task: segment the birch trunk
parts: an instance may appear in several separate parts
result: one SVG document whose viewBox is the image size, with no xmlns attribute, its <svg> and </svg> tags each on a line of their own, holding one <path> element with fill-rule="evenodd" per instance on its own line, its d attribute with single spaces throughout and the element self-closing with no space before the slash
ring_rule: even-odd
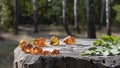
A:
<svg viewBox="0 0 120 68">
<path fill-rule="evenodd" d="M 80 30 L 79 25 L 77 19 L 77 0 L 74 0 L 74 19 L 75 27 L 80 34 Z"/>
<path fill-rule="evenodd" d="M 71 35 L 71 33 L 68 27 L 68 25 L 66 21 L 66 0 L 62 0 L 62 4 L 63 8 L 62 11 L 63 23 L 65 30 L 65 31 L 67 35 Z"/>
<path fill-rule="evenodd" d="M 111 35 L 111 27 L 110 16 L 111 16 L 110 13 L 110 1 L 112 0 L 106 0 L 106 23 L 107 35 Z"/>
<path fill-rule="evenodd" d="M 105 0 L 101 0 L 101 8 L 100 15 L 100 19 L 99 28 L 97 29 L 101 30 L 104 17 L 105 5 Z"/>
</svg>

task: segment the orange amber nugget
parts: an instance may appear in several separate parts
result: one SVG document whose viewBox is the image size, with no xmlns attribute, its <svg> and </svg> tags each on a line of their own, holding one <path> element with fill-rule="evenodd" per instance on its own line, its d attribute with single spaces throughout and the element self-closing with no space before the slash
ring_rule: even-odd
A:
<svg viewBox="0 0 120 68">
<path fill-rule="evenodd" d="M 42 37 L 42 38 L 35 39 L 34 38 L 33 43 L 35 46 L 42 47 L 47 46 L 46 41 L 46 39 Z"/>
<path fill-rule="evenodd" d="M 43 49 L 39 47 L 33 47 L 31 51 L 31 54 L 38 55 L 42 54 Z"/>
<path fill-rule="evenodd" d="M 76 40 L 75 37 L 71 36 L 66 36 L 68 37 L 64 37 L 66 38 L 62 41 L 67 44 L 72 45 L 76 44 Z"/>
<path fill-rule="evenodd" d="M 58 37 L 54 36 L 52 37 L 51 37 L 50 41 L 50 45 L 56 46 L 59 45 L 59 41 Z"/>
<path fill-rule="evenodd" d="M 46 51 L 43 51 L 42 55 L 46 55 L 44 56 L 50 55 L 50 51 L 44 50 Z"/>
<path fill-rule="evenodd" d="M 21 46 L 21 49 L 26 53 L 30 53 L 33 47 L 31 44 L 25 44 Z"/>
<path fill-rule="evenodd" d="M 59 53 L 59 50 L 54 49 L 51 54 L 52 55 L 59 55 L 60 51 Z"/>
<path fill-rule="evenodd" d="M 21 40 L 19 44 L 19 45 L 21 49 L 23 45 L 25 45 L 29 44 L 29 41 L 27 40 Z"/>
<path fill-rule="evenodd" d="M 21 40 L 19 45 L 22 50 L 27 53 L 30 53 L 33 46 L 28 42 L 30 41 L 25 40 Z"/>
</svg>

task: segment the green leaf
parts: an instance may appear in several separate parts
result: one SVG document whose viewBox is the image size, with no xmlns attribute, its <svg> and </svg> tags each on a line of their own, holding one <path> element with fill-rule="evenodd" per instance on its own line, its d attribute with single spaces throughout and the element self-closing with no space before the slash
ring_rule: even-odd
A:
<svg viewBox="0 0 120 68">
<path fill-rule="evenodd" d="M 98 52 L 102 52 L 103 51 L 103 47 L 97 47 L 96 51 Z"/>
<path fill-rule="evenodd" d="M 102 35 L 102 39 L 105 41 L 113 42 L 112 38 L 108 35 L 104 35 L 103 37 Z"/>
<path fill-rule="evenodd" d="M 83 52 L 79 55 L 85 56 L 83 55 L 95 55 L 96 53 L 96 51 L 92 50 L 87 50 Z"/>
<path fill-rule="evenodd" d="M 82 56 L 89 55 L 90 53 L 90 51 L 88 50 L 85 51 L 80 54 Z"/>
<path fill-rule="evenodd" d="M 101 40 L 99 39 L 97 39 L 93 42 L 94 43 L 92 44 L 97 46 L 101 44 Z"/>
<path fill-rule="evenodd" d="M 85 51 L 81 54 L 86 55 L 101 55 L 105 56 L 112 55 L 116 55 L 120 54 L 120 43 L 119 39 L 115 36 L 110 36 L 106 35 L 101 38 L 103 39 L 97 39 L 93 42 L 94 43 L 92 44 L 96 46 L 91 46 L 92 47 L 88 48 L 89 49 Z"/>
<path fill-rule="evenodd" d="M 89 50 L 96 50 L 96 48 L 97 47 L 93 46 L 89 48 L 87 49 Z"/>
<path fill-rule="evenodd" d="M 104 43 L 103 39 L 101 42 L 101 46 L 106 46 L 107 45 L 105 41 Z"/>
<path fill-rule="evenodd" d="M 118 51 L 120 51 L 120 46 L 116 47 L 118 48 Z"/>
<path fill-rule="evenodd" d="M 109 46 L 112 48 L 110 49 L 117 49 L 117 46 L 113 45 Z"/>
<path fill-rule="evenodd" d="M 114 44 L 118 43 L 119 39 L 119 38 L 115 36 L 111 36 L 112 39 Z"/>
<path fill-rule="evenodd" d="M 82 56 L 88 55 L 88 53 L 83 52 L 79 55 Z"/>
<path fill-rule="evenodd" d="M 119 54 L 120 52 L 116 49 L 112 49 L 111 51 L 110 49 L 110 53 L 112 53 L 114 55 Z"/>
<path fill-rule="evenodd" d="M 107 50 L 103 52 L 101 52 L 103 56 L 108 56 L 110 54 L 108 50 Z"/>
<path fill-rule="evenodd" d="M 98 46 L 106 46 L 106 42 L 104 40 L 100 39 L 96 39 L 93 43 L 93 45 Z"/>
</svg>

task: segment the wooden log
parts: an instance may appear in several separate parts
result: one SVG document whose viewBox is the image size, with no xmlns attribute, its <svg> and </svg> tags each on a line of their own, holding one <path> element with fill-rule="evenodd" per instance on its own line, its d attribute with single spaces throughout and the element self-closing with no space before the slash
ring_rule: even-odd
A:
<svg viewBox="0 0 120 68">
<path fill-rule="evenodd" d="M 76 46 L 72 45 L 74 46 L 68 45 L 52 46 L 50 46 L 44 47 L 49 50 L 50 50 L 55 48 L 60 50 L 60 55 L 56 56 L 54 56 L 48 55 L 50 56 L 34 55 L 24 53 L 18 46 L 14 51 L 14 68 L 120 68 L 120 58 L 119 54 L 118 56 L 80 56 L 80 53 L 90 47 L 88 45 L 92 42 L 89 40 L 79 40 L 78 38 L 77 42 L 80 43 L 75 45 Z M 82 43 L 84 42 L 86 43 L 84 44 L 80 44 Z M 87 41 L 88 44 L 86 44 Z"/>
</svg>

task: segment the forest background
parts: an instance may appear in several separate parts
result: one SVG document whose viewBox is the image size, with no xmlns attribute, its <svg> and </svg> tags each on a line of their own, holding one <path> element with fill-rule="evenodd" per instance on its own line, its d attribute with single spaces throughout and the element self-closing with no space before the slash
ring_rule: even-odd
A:
<svg viewBox="0 0 120 68">
<path fill-rule="evenodd" d="M 20 40 L 23 39 L 30 39 L 28 40 L 38 37 L 44 37 L 48 39 L 52 36 L 55 35 L 59 37 L 59 38 L 63 38 L 68 35 L 72 35 L 78 38 L 99 38 L 103 35 L 107 35 L 106 34 L 110 35 L 114 35 L 120 37 L 120 26 L 120 0 L 0 0 L 0 61 L 1 59 L 0 64 L 1 68 L 12 68 L 13 58 L 13 52 L 14 48 L 18 46 Z"/>
</svg>

